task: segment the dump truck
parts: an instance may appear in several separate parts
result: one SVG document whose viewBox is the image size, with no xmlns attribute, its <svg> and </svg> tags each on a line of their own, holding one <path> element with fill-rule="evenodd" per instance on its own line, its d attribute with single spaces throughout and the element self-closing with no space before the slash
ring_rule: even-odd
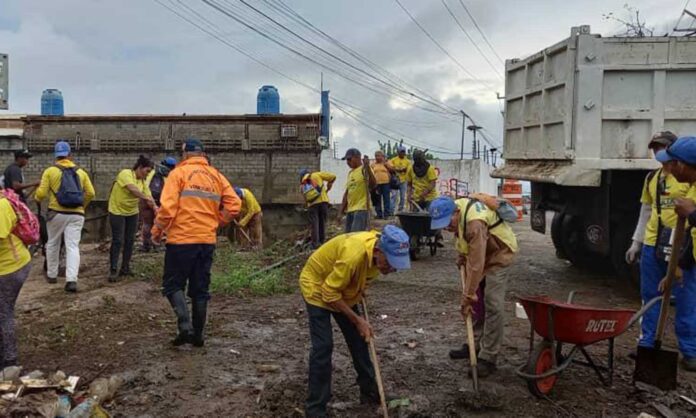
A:
<svg viewBox="0 0 696 418">
<path fill-rule="evenodd" d="M 659 166 L 648 149 L 648 143 L 654 131 L 669 130 L 680 136 L 696 135 L 696 37 L 604 37 L 591 33 L 589 25 L 572 27 L 570 37 L 526 58 L 506 60 L 503 166 L 492 173 L 494 177 L 531 181 L 531 229 L 545 234 L 549 219 L 552 240 L 558 256 L 578 266 L 609 266 L 622 276 L 635 277 L 634 269 L 624 263 L 624 255 L 630 244 L 639 213 L 641 190 L 647 174 Z"/>
</svg>

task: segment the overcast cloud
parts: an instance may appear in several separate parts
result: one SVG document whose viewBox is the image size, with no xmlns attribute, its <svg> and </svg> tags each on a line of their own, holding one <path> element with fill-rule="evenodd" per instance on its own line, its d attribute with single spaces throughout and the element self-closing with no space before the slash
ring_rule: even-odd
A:
<svg viewBox="0 0 696 418">
<path fill-rule="evenodd" d="M 0 8 L 0 51 L 10 54 L 10 110 L 2 113 L 39 113 L 41 90 L 56 87 L 64 93 L 66 113 L 93 114 L 167 114 L 255 113 L 257 88 L 267 83 L 279 87 L 282 113 L 318 112 L 320 104 L 319 95 L 261 66 L 185 22 L 153 0 L 69 0 L 48 2 L 39 0 L 2 0 Z M 463 109 L 483 125 L 494 142 L 502 143 L 502 119 L 496 93 L 504 94 L 504 84 L 459 29 L 440 0 L 400 0 L 416 18 L 478 80 L 474 80 L 440 51 L 392 0 L 284 0 L 288 5 L 320 28 L 404 80 L 455 109 Z M 591 24 L 592 32 L 610 36 L 622 30 L 619 23 L 601 18 L 610 11 L 625 18 L 624 0 L 532 1 L 516 0 L 464 0 L 502 59 L 523 57 L 566 38 L 572 25 Z M 395 98 L 354 85 L 324 69 L 324 85 L 333 96 L 362 109 L 355 112 L 368 122 L 389 129 L 393 136 L 407 135 L 410 142 L 458 152 L 461 136 L 461 120 L 454 116 L 445 117 L 421 110 Z M 321 68 L 296 57 L 197 0 L 175 0 L 175 7 L 184 2 L 218 26 L 229 40 L 285 74 L 319 88 Z M 374 151 L 383 136 L 351 120 L 339 110 L 333 108 L 332 133 L 340 151 L 354 145 L 365 151 Z M 683 0 L 631 1 L 660 36 L 668 31 L 682 10 Z M 457 0 L 445 0 L 500 73 L 505 69 L 489 50 Z M 252 17 L 253 13 L 236 0 L 219 1 Z M 247 21 L 276 34 L 267 21 L 257 15 Z M 316 58 L 316 52 L 284 35 L 296 47 Z M 263 10 L 270 10 L 263 0 L 247 0 Z M 441 152 L 442 157 L 455 157 Z"/>
</svg>

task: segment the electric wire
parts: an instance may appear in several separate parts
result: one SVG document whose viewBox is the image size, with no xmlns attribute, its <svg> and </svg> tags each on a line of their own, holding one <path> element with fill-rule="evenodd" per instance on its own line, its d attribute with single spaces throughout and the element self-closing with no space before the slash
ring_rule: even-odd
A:
<svg viewBox="0 0 696 418">
<path fill-rule="evenodd" d="M 493 53 L 495 55 L 502 65 L 506 65 L 504 61 L 496 51 L 490 42 L 485 34 L 481 29 L 476 20 L 466 5 L 463 0 L 459 0 L 459 2 L 466 12 L 469 17 L 473 23 L 475 27 L 482 37 Z"/>
<path fill-rule="evenodd" d="M 468 32 L 464 27 L 460 21 L 456 16 L 448 5 L 447 6 L 446 0 L 441 0 L 443 5 L 449 14 L 453 19 L 457 25 L 476 49 L 479 53 L 493 70 L 497 74 L 498 78 L 502 80 L 501 74 L 497 67 L 494 65 L 484 53 Z"/>
<path fill-rule="evenodd" d="M 458 60 L 443 47 L 411 13 L 401 2 L 400 0 L 394 0 L 397 4 L 407 15 L 413 22 L 439 49 L 467 75 L 472 79 L 482 85 L 485 89 L 489 90 L 490 86 L 484 83 L 474 75 Z"/>
</svg>

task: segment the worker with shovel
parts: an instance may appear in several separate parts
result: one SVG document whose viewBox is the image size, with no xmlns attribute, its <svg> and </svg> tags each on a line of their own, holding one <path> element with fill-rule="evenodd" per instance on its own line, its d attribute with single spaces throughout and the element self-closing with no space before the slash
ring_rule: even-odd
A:
<svg viewBox="0 0 696 418">
<path fill-rule="evenodd" d="M 656 156 L 663 154 L 664 167 L 649 173 L 646 178 L 641 199 L 643 208 L 633 237 L 634 241 L 626 255 L 626 261 L 632 263 L 640 253 L 641 295 L 644 304 L 661 294 L 660 283 L 666 275 L 669 259 L 672 253 L 673 231 L 677 224 L 677 202 L 688 196 L 691 186 L 688 181 L 672 172 L 678 172 L 676 161 L 667 155 L 663 150 L 674 145 L 678 138 L 672 132 L 665 131 L 654 134 L 648 146 Z M 684 356 L 684 370 L 696 371 L 696 310 L 691 308 L 691 299 L 696 293 L 696 284 L 693 268 L 687 269 L 681 268 L 681 274 L 686 286 L 693 286 L 693 291 L 685 287 L 677 286 L 672 290 L 676 303 L 676 317 L 675 330 L 681 351 Z M 661 309 L 660 305 L 655 305 L 642 316 L 639 347 L 653 347 L 657 328 L 659 314 Z M 680 152 L 683 142 L 676 148 Z"/>
<path fill-rule="evenodd" d="M 692 245 L 684 245 L 685 250 L 679 254 L 679 265 L 682 271 L 681 280 L 672 289 L 675 299 L 675 331 L 677 335 L 679 349 L 683 357 L 682 362 L 684 370 L 691 371 L 696 371 L 696 306 L 694 302 L 696 298 L 696 271 L 694 263 L 693 241 L 696 231 L 693 227 L 696 225 L 696 187 L 696 137 L 682 137 L 675 141 L 672 145 L 656 154 L 656 159 L 663 164 L 663 168 L 668 172 L 680 183 L 692 185 L 686 195 L 675 199 L 674 204 L 674 212 L 678 215 L 686 218 L 691 226 L 690 232 L 691 237 L 686 236 L 686 242 L 690 241 Z M 655 326 L 660 308 L 656 306 L 649 310 L 643 318 L 643 337 L 640 344 L 650 346 L 650 341 L 643 342 L 655 334 Z M 662 289 L 656 289 L 656 295 Z M 646 321 L 650 327 L 646 330 Z"/>
<path fill-rule="evenodd" d="M 312 254 L 300 274 L 299 283 L 307 310 L 311 343 L 309 363 L 308 393 L 305 410 L 306 417 L 327 417 L 326 407 L 331 397 L 331 383 L 333 340 L 331 320 L 332 315 L 341 330 L 348 346 L 356 370 L 361 402 L 366 403 L 378 403 L 380 399 L 375 372 L 367 342 L 373 337 L 373 331 L 368 321 L 359 314 L 358 305 L 369 283 L 379 275 L 410 268 L 409 249 L 409 238 L 404 231 L 393 225 L 386 225 L 382 232 L 372 231 L 338 235 L 321 246 Z"/>
<path fill-rule="evenodd" d="M 236 241 L 244 248 L 250 248 L 254 250 L 263 248 L 263 242 L 262 209 L 256 198 L 251 191 L 247 188 L 234 187 L 235 193 L 238 195 L 242 202 L 241 210 L 238 216 L 239 219 L 235 221 Z"/>
<path fill-rule="evenodd" d="M 473 313 L 473 306 L 477 301 L 476 292 L 482 280 L 486 278 L 486 289 L 484 298 L 485 314 L 484 326 L 478 354 L 478 376 L 485 377 L 497 370 L 497 358 L 503 342 L 504 316 L 504 309 L 506 282 L 505 276 L 496 272 L 511 264 L 518 249 L 517 240 L 510 226 L 501 219 L 497 212 L 482 202 L 473 198 L 464 198 L 455 201 L 448 197 L 439 197 L 430 204 L 429 211 L 432 218 L 431 229 L 444 229 L 454 233 L 456 237 L 456 247 L 459 253 L 457 264 L 463 271 L 464 287 L 461 299 L 461 312 L 466 321 Z M 469 356 L 469 347 L 465 344 L 462 349 Z"/>
</svg>

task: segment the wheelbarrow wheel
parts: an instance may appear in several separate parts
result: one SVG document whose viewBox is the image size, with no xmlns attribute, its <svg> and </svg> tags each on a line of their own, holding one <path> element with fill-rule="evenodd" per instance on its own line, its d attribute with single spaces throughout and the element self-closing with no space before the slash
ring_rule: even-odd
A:
<svg viewBox="0 0 696 418">
<path fill-rule="evenodd" d="M 538 375 L 542 374 L 556 366 L 553 362 L 552 344 L 548 341 L 543 341 L 537 344 L 529 359 L 526 369 L 526 373 L 531 374 Z M 527 385 L 530 393 L 539 398 L 544 398 L 551 392 L 557 380 L 558 375 L 554 375 L 540 379 L 527 379 Z"/>
</svg>

